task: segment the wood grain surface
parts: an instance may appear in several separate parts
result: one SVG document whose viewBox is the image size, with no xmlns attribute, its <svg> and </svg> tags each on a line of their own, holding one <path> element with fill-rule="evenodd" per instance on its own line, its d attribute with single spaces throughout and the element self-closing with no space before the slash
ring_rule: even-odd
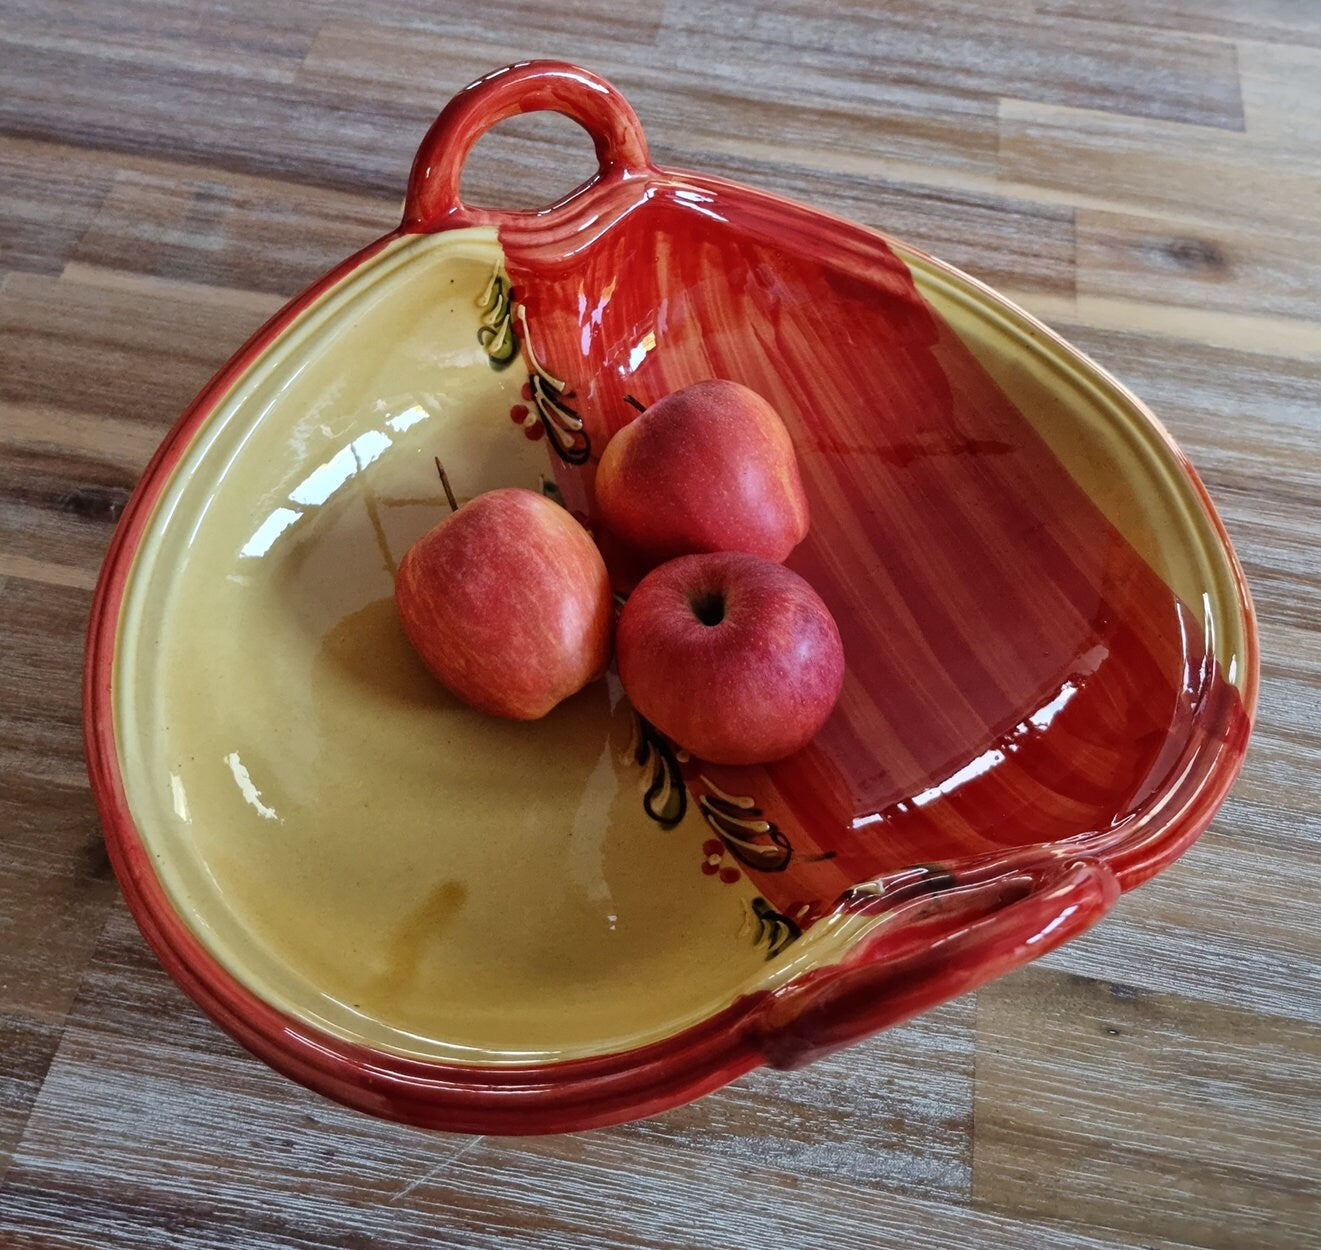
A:
<svg viewBox="0 0 1321 1250">
<path fill-rule="evenodd" d="M 0 1246 L 22 1250 L 227 1247 L 726 1246 L 1257 1250 L 1321 1246 L 1321 138 L 1321 6 L 1306 0 L 761 0 L 736 0 L 400 2 L 9 0 L 0 9 Z M 1241 780 L 1209 831 L 1175 867 L 1129 896 L 1098 929 L 1044 961 L 798 1074 L 754 1073 L 703 1101 L 646 1122 L 566 1138 L 470 1139 L 401 1129 L 341 1109 L 275 1076 L 213 1028 L 159 970 L 117 895 L 86 783 L 80 744 L 80 656 L 92 585 L 116 519 L 154 447 L 199 387 L 266 316 L 337 261 L 395 224 L 411 155 L 439 105 L 478 74 L 529 55 L 575 59 L 614 80 L 642 116 L 656 161 L 726 175 L 889 230 L 1002 288 L 1092 354 L 1152 404 L 1199 468 L 1244 562 L 1260 616 L 1263 665 L 1258 727 Z M 590 169 L 588 143 L 568 122 L 542 116 L 509 121 L 481 143 L 464 178 L 470 201 L 525 207 L 547 202 Z"/>
</svg>

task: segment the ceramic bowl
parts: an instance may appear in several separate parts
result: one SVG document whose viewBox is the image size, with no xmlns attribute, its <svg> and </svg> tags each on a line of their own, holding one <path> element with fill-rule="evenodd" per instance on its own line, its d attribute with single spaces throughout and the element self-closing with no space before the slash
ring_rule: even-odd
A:
<svg viewBox="0 0 1321 1250">
<path fill-rule="evenodd" d="M 652 1113 L 704 1093 L 761 1063 L 791 1068 L 968 989 L 1069 940 L 1190 845 L 1220 804 L 1245 752 L 1258 663 L 1249 598 L 1227 538 L 1193 470 L 1149 411 L 1113 377 L 981 283 L 893 239 L 734 183 L 653 166 L 635 114 L 611 86 L 580 68 L 540 61 L 500 70 L 459 93 L 426 136 L 411 176 L 402 226 L 335 269 L 266 324 L 199 395 L 154 457 L 115 535 L 96 594 L 85 676 L 90 771 L 114 866 L 138 923 L 171 975 L 222 1027 L 281 1072 L 363 1110 L 445 1130 L 522 1133 L 578 1129 Z M 633 714 L 613 677 L 596 683 L 535 724 L 499 721 L 463 707 L 425 673 L 404 639 L 392 602 L 392 574 L 405 548 L 446 512 L 432 460 L 440 455 L 461 497 L 506 484 L 544 490 L 593 525 L 593 464 L 633 407 L 708 376 L 738 379 L 773 400 L 793 434 L 811 507 L 812 532 L 788 562 L 819 591 L 840 624 L 849 672 L 837 711 L 808 748 L 775 765 L 730 769 L 687 758 Z M 595 140 L 599 172 L 561 202 L 536 213 L 485 211 L 460 201 L 459 171 L 478 136 L 508 115 L 543 108 L 567 114 Z"/>
</svg>

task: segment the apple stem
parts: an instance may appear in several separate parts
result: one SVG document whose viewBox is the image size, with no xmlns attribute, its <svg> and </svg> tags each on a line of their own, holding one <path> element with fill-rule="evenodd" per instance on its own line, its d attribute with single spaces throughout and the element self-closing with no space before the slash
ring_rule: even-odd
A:
<svg viewBox="0 0 1321 1250">
<path fill-rule="evenodd" d="M 435 456 L 434 460 L 451 512 L 456 512 L 459 506 L 453 491 L 445 469 L 439 457 Z"/>
<path fill-rule="evenodd" d="M 646 406 L 630 394 L 624 394 L 624 401 L 633 407 L 640 413 L 646 412 Z"/>
</svg>

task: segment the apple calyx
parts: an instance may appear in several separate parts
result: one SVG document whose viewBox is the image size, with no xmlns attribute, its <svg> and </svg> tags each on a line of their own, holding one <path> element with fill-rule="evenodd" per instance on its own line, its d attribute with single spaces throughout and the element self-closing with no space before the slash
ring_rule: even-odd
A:
<svg viewBox="0 0 1321 1250">
<path fill-rule="evenodd" d="M 696 618 L 704 625 L 710 627 L 718 626 L 725 619 L 726 609 L 726 600 L 723 590 L 714 589 L 701 592 L 689 597 L 689 604 Z"/>
</svg>

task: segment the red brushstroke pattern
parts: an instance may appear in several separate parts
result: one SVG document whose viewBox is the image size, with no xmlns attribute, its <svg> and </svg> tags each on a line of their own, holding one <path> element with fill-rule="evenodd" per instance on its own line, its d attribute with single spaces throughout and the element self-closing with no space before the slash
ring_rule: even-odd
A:
<svg viewBox="0 0 1321 1250">
<path fill-rule="evenodd" d="M 571 250 L 542 230 L 501 229 L 507 264 L 538 358 L 570 380 L 597 459 L 611 434 L 636 415 L 625 394 L 647 402 L 704 377 L 731 378 L 752 387 L 776 405 L 794 438 L 812 511 L 812 532 L 787 562 L 815 586 L 838 620 L 850 669 L 838 708 L 812 745 L 787 761 L 758 768 L 719 768 L 696 762 L 686 770 L 695 794 L 710 780 L 727 793 L 751 796 L 795 847 L 784 872 L 752 874 L 764 895 L 780 909 L 832 902 L 858 883 L 920 863 L 978 860 L 1030 847 L 1097 850 L 1136 883 L 1187 845 L 1167 824 L 1158 863 L 1134 855 L 1158 802 L 1167 816 L 1196 798 L 1218 749 L 1243 749 L 1248 721 L 1238 695 L 1209 656 L 1201 622 L 1109 522 L 955 334 L 922 299 L 906 266 L 874 236 L 739 188 L 676 176 L 653 181 L 650 195 L 580 234 Z M 592 468 L 556 466 L 565 498 L 590 510 Z"/>
</svg>

